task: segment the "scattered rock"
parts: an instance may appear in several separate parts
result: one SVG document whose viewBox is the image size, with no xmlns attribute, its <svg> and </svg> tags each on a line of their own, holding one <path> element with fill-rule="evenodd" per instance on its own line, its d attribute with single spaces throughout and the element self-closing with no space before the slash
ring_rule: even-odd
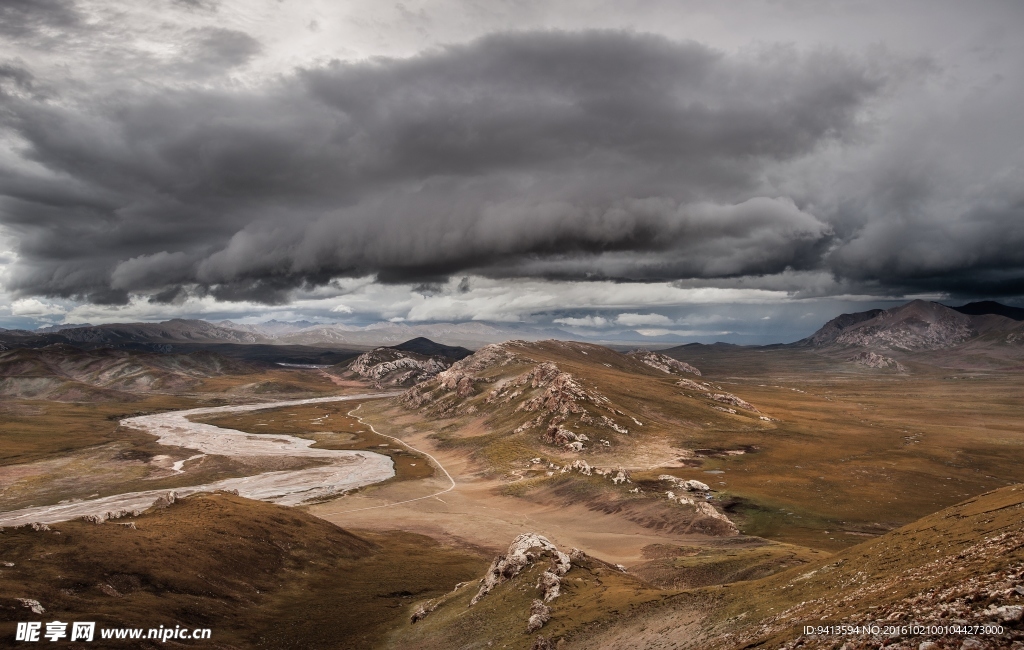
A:
<svg viewBox="0 0 1024 650">
<path fill-rule="evenodd" d="M 411 623 L 414 624 L 436 610 L 438 604 L 432 601 L 427 601 L 429 602 L 420 605 L 411 617 Z"/>
<path fill-rule="evenodd" d="M 177 497 L 175 491 L 170 491 L 165 496 L 161 496 L 154 500 L 152 507 L 157 508 L 165 508 L 175 503 Z"/>
<path fill-rule="evenodd" d="M 863 351 L 847 360 L 870 368 L 883 369 L 893 369 L 900 373 L 906 373 L 907 369 L 900 363 L 894 359 L 868 351 Z"/>
<path fill-rule="evenodd" d="M 541 600 L 535 599 L 532 603 L 530 611 L 530 615 L 527 626 L 527 632 L 532 633 L 542 628 L 544 624 L 550 620 L 550 608 L 545 605 Z"/>
<path fill-rule="evenodd" d="M 629 430 L 626 428 L 621 426 L 616 423 L 611 419 L 606 416 L 602 415 L 600 419 L 600 423 L 609 428 L 621 434 L 625 435 L 629 434 Z"/>
<path fill-rule="evenodd" d="M 30 609 L 33 613 L 37 614 L 41 614 L 45 613 L 45 609 L 38 600 L 31 599 L 25 598 L 18 598 L 17 600 L 26 608 Z"/>
<path fill-rule="evenodd" d="M 50 527 L 46 524 L 41 523 L 37 522 L 33 522 L 30 526 L 31 526 L 32 530 L 37 532 L 50 531 Z"/>
<path fill-rule="evenodd" d="M 991 608 L 992 613 L 997 620 L 1002 623 L 1016 623 L 1021 621 L 1024 616 L 1024 606 L 1013 605 L 1009 606 L 1002 606 Z"/>
<path fill-rule="evenodd" d="M 748 402 L 730 393 L 725 392 L 719 393 L 713 393 L 709 384 L 701 384 L 685 378 L 677 381 L 675 385 L 698 392 L 709 399 L 759 414 L 759 410 Z M 736 413 L 731 409 L 720 407 L 714 407 L 714 409 L 731 413 Z"/>
<path fill-rule="evenodd" d="M 550 639 L 540 635 L 539 634 L 533 645 L 531 650 L 554 650 L 555 646 L 551 643 Z"/>
</svg>

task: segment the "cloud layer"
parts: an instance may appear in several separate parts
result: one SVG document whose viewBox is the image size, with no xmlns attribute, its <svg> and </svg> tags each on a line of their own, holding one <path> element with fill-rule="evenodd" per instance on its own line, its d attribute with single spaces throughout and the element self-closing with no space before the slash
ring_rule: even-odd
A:
<svg viewBox="0 0 1024 650">
<path fill-rule="evenodd" d="M 83 8 L 71 1 L 13 2 L 0 9 L 0 24 L 17 25 L 10 35 L 26 53 L 46 47 L 80 47 L 106 75 L 64 71 L 12 55 L 0 63 L 0 227 L 15 251 L 1 281 L 13 296 L 63 298 L 102 304 L 127 304 L 134 296 L 169 305 L 191 296 L 279 305 L 337 278 L 375 277 L 380 283 L 437 284 L 465 274 L 493 279 L 689 283 L 689 287 L 787 284 L 792 294 L 855 290 L 883 295 L 920 291 L 1002 296 L 1024 294 L 1024 155 L 1005 135 L 1024 124 L 1018 109 L 1024 90 L 998 75 L 969 79 L 932 53 L 896 54 L 882 47 L 857 50 L 765 44 L 726 50 L 687 40 L 634 31 L 529 29 L 488 35 L 402 57 L 302 62 L 280 74 L 251 74 L 272 47 L 222 16 L 217 3 L 180 2 L 173 8 L 184 17 L 171 46 L 120 45 L 114 23 L 84 18 Z M 1019 60 L 1021 48 L 1000 50 L 999 68 Z M 666 324 L 638 311 L 636 324 Z M 402 20 L 428 21 L 413 11 Z M 21 302 L 25 314 L 39 305 Z"/>
<path fill-rule="evenodd" d="M 623 32 L 545 32 L 496 35 L 412 57 L 324 65 L 254 89 L 124 88 L 87 97 L 87 106 L 16 93 L 5 94 L 5 126 L 22 140 L 21 154 L 34 167 L 5 169 L 4 222 L 18 235 L 20 256 L 7 284 L 16 292 L 117 302 L 138 291 L 173 297 L 180 286 L 198 287 L 225 299 L 283 300 L 291 288 L 325 283 L 332 277 L 373 274 L 392 283 L 469 271 L 500 277 L 557 276 L 644 280 L 765 274 L 816 266 L 832 235 L 831 228 L 784 197 L 760 195 L 765 168 L 805 154 L 855 129 L 857 112 L 884 85 L 883 75 L 856 60 L 831 53 L 766 49 L 750 56 L 729 56 L 699 44 Z M 238 35 L 208 32 L 199 53 L 233 65 L 259 48 Z"/>
</svg>

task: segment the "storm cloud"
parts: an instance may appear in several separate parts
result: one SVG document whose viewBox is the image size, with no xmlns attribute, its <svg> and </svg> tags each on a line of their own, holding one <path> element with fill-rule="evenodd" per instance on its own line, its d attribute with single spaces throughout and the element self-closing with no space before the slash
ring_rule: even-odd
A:
<svg viewBox="0 0 1024 650">
<path fill-rule="evenodd" d="M 24 140 L 23 156 L 47 170 L 33 176 L 6 169 L 4 222 L 18 234 L 20 257 L 8 285 L 21 293 L 123 300 L 132 292 L 161 292 L 174 285 L 195 285 L 222 295 L 273 300 L 291 287 L 323 283 L 336 276 L 376 274 L 387 282 L 470 271 L 510 277 L 528 275 L 653 279 L 761 274 L 816 265 L 832 234 L 829 226 L 783 197 L 760 195 L 765 167 L 804 154 L 855 129 L 858 110 L 885 84 L 885 75 L 857 60 L 827 52 L 760 51 L 755 57 L 728 56 L 700 44 L 622 32 L 501 34 L 407 58 L 329 64 L 253 90 L 139 89 L 94 98 L 87 108 L 9 96 L 4 123 Z M 249 42 L 232 36 L 218 52 L 227 59 L 252 53 Z"/>
<path fill-rule="evenodd" d="M 12 145 L 0 162 L 0 223 L 17 253 L 2 282 L 14 295 L 59 297 L 109 304 L 125 304 L 134 294 L 169 303 L 187 294 L 274 304 L 340 277 L 375 277 L 382 283 L 439 283 L 462 276 L 632 282 L 677 281 L 731 282 L 738 278 L 831 274 L 839 282 L 882 294 L 905 291 L 1017 295 L 1024 291 L 1024 199 L 1019 152 L 1004 152 L 976 168 L 946 133 L 977 135 L 949 123 L 945 112 L 920 115 L 913 128 L 899 128 L 908 104 L 926 97 L 928 81 L 944 73 L 926 57 L 764 44 L 732 51 L 647 33 L 612 30 L 530 30 L 494 34 L 405 56 L 304 64 L 286 73 L 252 79 L 230 78 L 266 52 L 262 40 L 233 27 L 185 28 L 172 59 L 140 58 L 154 76 L 106 80 L 88 87 L 49 80 L 17 61 L 0 62 L 0 125 Z M 72 3 L 51 1 L 34 13 L 20 3 L 3 10 L 27 29 L 75 29 L 79 19 Z M 994 124 L 1011 122 L 1005 103 L 993 102 Z"/>
</svg>

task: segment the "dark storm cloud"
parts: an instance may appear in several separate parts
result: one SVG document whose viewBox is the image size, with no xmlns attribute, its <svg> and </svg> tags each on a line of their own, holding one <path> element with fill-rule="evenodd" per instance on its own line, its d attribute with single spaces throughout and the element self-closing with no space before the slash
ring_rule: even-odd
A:
<svg viewBox="0 0 1024 650">
<path fill-rule="evenodd" d="M 94 301 L 122 303 L 130 293 L 148 293 L 163 301 L 177 299 L 181 285 L 222 298 L 282 302 L 293 288 L 320 285 L 337 276 L 375 274 L 384 281 L 422 281 L 468 271 L 486 275 L 601 278 L 632 280 L 731 277 L 820 267 L 837 234 L 832 223 L 771 189 L 766 176 L 780 165 L 857 136 L 860 113 L 887 87 L 886 67 L 827 51 L 801 53 L 784 47 L 731 56 L 695 43 L 621 32 L 538 32 L 498 35 L 404 59 L 381 59 L 307 69 L 267 87 L 216 89 L 130 85 L 74 103 L 11 97 L 2 120 L 25 143 L 21 154 L 36 167 L 10 165 L 0 171 L 3 222 L 17 239 L 18 260 L 7 286 L 23 294 L 85 297 Z M 217 30 L 197 34 L 198 49 L 211 65 L 237 66 L 259 52 L 259 44 L 242 33 Z"/>
</svg>

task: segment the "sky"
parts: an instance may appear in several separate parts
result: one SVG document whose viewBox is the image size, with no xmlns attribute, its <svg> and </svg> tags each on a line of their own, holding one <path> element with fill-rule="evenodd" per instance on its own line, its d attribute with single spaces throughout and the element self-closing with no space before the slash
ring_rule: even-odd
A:
<svg viewBox="0 0 1024 650">
<path fill-rule="evenodd" d="M 0 328 L 196 317 L 254 322 L 272 319 L 346 323 L 484 321 L 552 326 L 597 339 L 625 331 L 652 338 L 765 342 L 798 340 L 835 315 L 922 298 L 956 304 L 984 298 L 1020 305 L 1024 290 L 1024 62 L 1024 5 L 1016 1 L 640 0 L 409 0 L 396 3 L 362 0 L 7 0 L 0 4 Z"/>
</svg>

